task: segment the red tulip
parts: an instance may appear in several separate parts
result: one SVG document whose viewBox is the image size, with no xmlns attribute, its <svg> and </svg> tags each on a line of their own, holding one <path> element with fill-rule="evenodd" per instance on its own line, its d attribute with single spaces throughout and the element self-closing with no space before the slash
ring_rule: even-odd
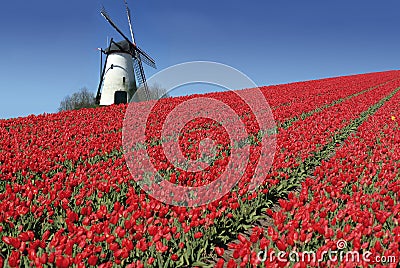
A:
<svg viewBox="0 0 400 268">
<path fill-rule="evenodd" d="M 197 239 L 201 238 L 202 236 L 203 238 L 203 233 L 202 232 L 198 232 L 194 234 L 194 238 Z"/>
<path fill-rule="evenodd" d="M 224 253 L 224 249 L 219 247 L 215 247 L 214 250 L 215 248 L 216 253 L 218 256 L 222 256 Z"/>
<path fill-rule="evenodd" d="M 20 258 L 20 253 L 17 251 L 12 251 L 10 255 L 8 261 L 8 265 L 9 263 L 10 267 L 15 267 L 19 266 Z"/>
</svg>

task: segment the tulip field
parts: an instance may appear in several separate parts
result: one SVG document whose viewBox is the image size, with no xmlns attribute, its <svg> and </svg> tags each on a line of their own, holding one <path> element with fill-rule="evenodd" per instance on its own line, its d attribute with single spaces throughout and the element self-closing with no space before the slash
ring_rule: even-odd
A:
<svg viewBox="0 0 400 268">
<path fill-rule="evenodd" d="M 137 183 L 138 176 L 128 169 L 122 143 L 122 130 L 127 104 L 0 120 L 0 267 L 263 267 L 399 267 L 400 256 L 400 71 L 386 71 L 270 86 L 259 87 L 270 106 L 276 125 L 276 147 L 271 168 L 264 172 L 261 185 L 253 191 L 248 190 L 260 153 L 260 137 L 265 134 L 258 128 L 250 109 L 232 92 L 209 93 L 203 96 L 217 99 L 231 107 L 243 122 L 248 136 L 246 143 L 251 153 L 243 175 L 235 186 L 220 199 L 198 206 L 174 206 L 160 201 L 145 192 Z M 146 131 L 147 143 L 139 148 L 151 156 L 153 162 L 164 178 L 177 185 L 194 187 L 213 182 L 229 164 L 231 148 L 227 131 L 215 121 L 201 118 L 188 122 L 181 133 L 180 148 L 188 158 L 196 159 L 200 157 L 199 150 L 200 142 L 206 138 L 214 140 L 216 147 L 215 158 L 204 172 L 182 171 L 169 162 L 163 152 L 163 146 L 170 143 L 160 136 L 163 122 L 171 111 L 180 104 L 195 98 L 194 96 L 159 99 Z M 131 104 L 132 105 L 149 105 L 157 101 Z M 214 108 L 209 113 L 219 113 Z"/>
</svg>

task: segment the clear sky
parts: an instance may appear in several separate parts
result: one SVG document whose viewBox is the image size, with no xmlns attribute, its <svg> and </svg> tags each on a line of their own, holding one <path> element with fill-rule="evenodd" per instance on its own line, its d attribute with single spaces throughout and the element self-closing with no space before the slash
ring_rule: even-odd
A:
<svg viewBox="0 0 400 268">
<path fill-rule="evenodd" d="M 338 0 L 332 1 L 310 0 L 260 0 L 256 1 L 212 0 L 195 1 L 189 0 L 128 0 L 132 13 L 135 35 L 138 45 L 155 59 L 159 70 L 183 62 L 199 60 L 220 62 L 231 66 L 246 74 L 260 86 L 351 74 L 400 69 L 400 2 L 396 0 Z M 99 55 L 96 47 L 106 47 L 107 37 L 120 38 L 100 15 L 100 6 L 104 5 L 112 19 L 128 34 L 123 0 L 16 1 L 6 0 L 1 2 L 0 27 L 0 49 L 2 53 L 0 63 L 0 118 L 6 118 L 56 112 L 60 102 L 64 97 L 84 87 L 96 92 L 99 79 Z M 150 76 L 157 71 L 146 68 L 146 75 Z"/>
</svg>

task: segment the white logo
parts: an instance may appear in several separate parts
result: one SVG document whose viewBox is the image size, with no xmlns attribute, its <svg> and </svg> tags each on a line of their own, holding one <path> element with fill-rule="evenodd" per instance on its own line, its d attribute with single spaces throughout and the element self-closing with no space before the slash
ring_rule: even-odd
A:
<svg viewBox="0 0 400 268">
<path fill-rule="evenodd" d="M 344 249 L 347 248 L 347 242 L 345 240 L 341 239 L 337 241 L 337 246 L 338 250 Z"/>
<path fill-rule="evenodd" d="M 126 162 L 132 176 L 139 186 L 154 198 L 168 204 L 182 206 L 199 206 L 216 200 L 227 194 L 244 176 L 249 184 L 249 191 L 255 190 L 264 180 L 274 158 L 276 142 L 276 125 L 270 108 L 262 92 L 247 76 L 235 69 L 226 65 L 210 62 L 189 62 L 165 69 L 148 80 L 149 85 L 155 84 L 160 85 L 168 92 L 185 85 L 200 83 L 215 85 L 229 90 L 223 98 L 214 95 L 194 96 L 177 100 L 171 111 L 172 100 L 167 101 L 162 99 L 140 103 L 131 102 L 126 111 L 123 128 L 123 146 Z M 183 154 L 181 138 L 187 125 L 200 118 L 214 122 L 219 128 L 198 143 L 197 150 L 199 157 L 193 158 Z M 210 182 L 204 185 L 185 186 L 170 181 L 181 177 L 188 174 L 193 178 Z M 257 143 L 258 151 L 251 147 L 252 141 Z M 254 169 L 249 172 L 248 165 L 251 160 Z M 224 157 L 221 156 L 221 146 L 225 146 L 223 151 Z M 136 94 L 141 94 L 141 87 Z M 247 88 L 251 90 L 234 90 Z M 217 160 L 219 164 L 213 165 Z"/>
</svg>

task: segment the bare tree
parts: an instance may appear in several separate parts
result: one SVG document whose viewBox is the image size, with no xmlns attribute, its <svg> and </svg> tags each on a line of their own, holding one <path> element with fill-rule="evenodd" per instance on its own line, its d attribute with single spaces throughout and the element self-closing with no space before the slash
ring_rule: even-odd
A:
<svg viewBox="0 0 400 268">
<path fill-rule="evenodd" d="M 165 98 L 169 97 L 169 94 L 168 94 L 166 89 L 162 87 L 159 84 L 155 83 L 149 88 L 150 94 L 150 98 L 152 99 L 156 99 Z"/>
<path fill-rule="evenodd" d="M 58 109 L 60 111 L 70 110 L 74 110 L 78 109 L 85 108 L 95 107 L 95 97 L 94 93 L 90 91 L 85 87 L 81 88 L 78 92 L 74 93 L 70 96 L 69 95 L 65 97 L 63 101 L 62 100 Z"/>
<path fill-rule="evenodd" d="M 154 84 L 150 86 L 148 86 L 150 98 L 152 100 L 156 100 L 161 98 L 165 98 L 169 97 L 169 93 L 168 95 L 167 90 L 157 83 Z M 143 87 L 140 87 L 134 96 L 134 101 L 137 102 L 145 101 L 147 98 L 147 93 L 146 95 Z"/>
</svg>

